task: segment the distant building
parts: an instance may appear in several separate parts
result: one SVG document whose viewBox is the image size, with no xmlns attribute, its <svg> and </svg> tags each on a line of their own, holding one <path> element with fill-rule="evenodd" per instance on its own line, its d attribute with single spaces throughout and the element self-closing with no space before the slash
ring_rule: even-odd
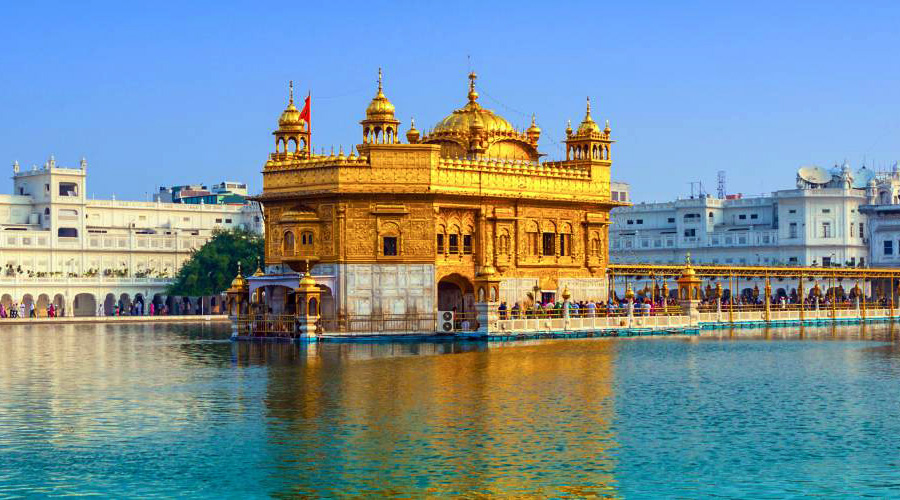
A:
<svg viewBox="0 0 900 500">
<path fill-rule="evenodd" d="M 796 188 L 776 191 L 769 196 L 748 198 L 732 195 L 722 199 L 704 196 L 661 203 L 640 203 L 612 210 L 610 259 L 614 263 L 681 263 L 689 251 L 695 263 L 726 265 L 865 266 L 869 257 L 867 215 L 860 208 L 874 201 L 882 192 L 885 200 L 897 200 L 900 195 L 900 180 L 880 178 L 864 166 L 853 174 L 848 164 L 830 171 L 817 167 L 800 168 L 796 177 Z"/>
<path fill-rule="evenodd" d="M 260 208 L 256 202 L 192 204 L 170 201 L 171 194 L 179 198 L 195 190 L 196 186 L 182 186 L 162 192 L 151 202 L 86 199 L 86 160 L 77 167 L 61 167 L 52 158 L 42 167 L 23 171 L 16 162 L 13 175 L 14 195 L 0 195 L 0 300 L 4 304 L 34 301 L 41 310 L 48 301 L 57 301 L 70 313 L 92 316 L 103 301 L 117 301 L 125 294 L 128 300 L 140 298 L 147 306 L 154 296 L 164 301 L 164 290 L 183 263 L 210 238 L 216 228 L 243 228 L 260 234 L 263 230 Z M 222 197 L 246 195 L 246 185 L 229 182 L 216 186 L 209 196 Z M 233 192 L 227 192 L 230 185 L 236 185 Z"/>
<path fill-rule="evenodd" d="M 250 203 L 247 199 L 248 193 L 247 184 L 231 181 L 225 181 L 215 185 L 211 189 L 204 185 L 180 185 L 168 187 L 160 187 L 158 193 L 154 195 L 154 201 L 158 201 L 170 203 L 201 204 L 221 205 L 222 204 L 241 205 Z"/>
<path fill-rule="evenodd" d="M 896 163 L 891 172 L 882 173 L 878 174 L 871 189 L 873 196 L 872 204 L 859 209 L 868 217 L 869 259 L 873 267 L 900 267 L 900 168 Z"/>
</svg>

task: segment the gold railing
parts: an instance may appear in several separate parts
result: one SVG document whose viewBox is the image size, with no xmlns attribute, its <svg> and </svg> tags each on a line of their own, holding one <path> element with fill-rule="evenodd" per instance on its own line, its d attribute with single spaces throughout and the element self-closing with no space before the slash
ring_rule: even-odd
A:
<svg viewBox="0 0 900 500">
<path fill-rule="evenodd" d="M 265 336 L 270 337 L 274 336 L 293 337 L 296 331 L 296 320 L 294 315 L 244 315 L 238 317 L 234 320 L 237 328 L 237 333 L 242 336 Z"/>
<path fill-rule="evenodd" d="M 628 315 L 627 305 L 614 306 L 610 307 L 604 304 L 599 304 L 592 310 L 588 308 L 569 308 L 569 318 L 577 319 L 586 318 L 617 317 L 624 317 Z M 510 319 L 561 319 L 565 316 L 563 308 L 543 309 L 525 308 L 527 309 L 499 311 L 501 320 Z M 670 304 L 665 307 L 655 305 L 649 308 L 645 308 L 635 302 L 633 309 L 633 316 L 670 316 L 683 314 L 680 306 Z"/>
</svg>

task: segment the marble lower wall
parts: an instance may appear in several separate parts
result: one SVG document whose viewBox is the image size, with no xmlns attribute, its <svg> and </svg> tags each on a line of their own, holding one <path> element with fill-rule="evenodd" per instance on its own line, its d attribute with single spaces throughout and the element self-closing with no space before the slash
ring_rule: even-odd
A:
<svg viewBox="0 0 900 500">
<path fill-rule="evenodd" d="M 336 308 L 340 313 L 352 315 L 391 314 L 431 314 L 435 312 L 436 289 L 434 264 L 335 264 L 333 268 L 335 288 Z"/>
<path fill-rule="evenodd" d="M 559 300 L 562 292 L 567 286 L 571 295 L 571 300 L 575 301 L 588 300 L 606 300 L 608 294 L 606 278 L 560 278 L 556 293 Z M 500 301 L 510 305 L 528 300 L 529 294 L 533 294 L 533 288 L 538 282 L 538 278 L 503 278 L 500 287 Z"/>
</svg>

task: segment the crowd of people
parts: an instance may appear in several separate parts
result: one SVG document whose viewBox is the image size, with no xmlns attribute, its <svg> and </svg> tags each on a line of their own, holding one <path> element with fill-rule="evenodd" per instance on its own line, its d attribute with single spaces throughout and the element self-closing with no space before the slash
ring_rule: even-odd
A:
<svg viewBox="0 0 900 500">
<path fill-rule="evenodd" d="M 498 308 L 500 319 L 560 318 L 565 316 L 564 311 L 565 303 L 561 300 L 532 303 L 514 303 L 511 307 L 505 302 L 501 302 Z M 606 301 L 570 301 L 568 305 L 570 318 L 628 315 L 629 301 L 615 296 Z M 633 299 L 632 314 L 636 316 L 650 316 L 677 305 L 677 299 L 671 298 L 665 301 L 660 296 L 654 299 L 644 296 L 638 296 Z M 858 298 L 854 295 L 844 294 L 832 299 L 829 294 L 818 297 L 818 306 L 824 308 L 835 306 L 851 307 L 862 301 L 862 297 Z M 765 296 L 754 294 L 746 294 L 735 297 L 732 305 L 727 297 L 721 301 L 721 307 L 765 306 Z M 770 296 L 770 307 L 786 308 L 800 304 L 795 293 L 793 296 Z M 887 298 L 865 298 L 869 307 L 888 307 L 889 303 Z M 711 297 L 700 301 L 702 308 L 711 309 L 719 306 L 719 299 Z M 817 302 L 817 297 L 810 296 L 803 302 L 806 309 L 815 309 Z"/>
<path fill-rule="evenodd" d="M 510 307 L 506 302 L 501 302 L 498 311 L 501 319 L 561 318 L 565 316 L 565 302 L 557 300 L 553 301 L 539 302 L 531 305 L 516 303 Z M 627 314 L 629 305 L 626 300 L 613 297 L 604 302 L 592 300 L 572 301 L 568 302 L 569 312 L 569 317 L 575 318 L 623 315 Z M 634 299 L 633 308 L 633 315 L 650 315 L 656 310 L 664 307 L 662 299 L 655 301 L 642 297 Z"/>
<path fill-rule="evenodd" d="M 220 307 L 214 306 L 208 311 L 204 311 L 199 303 L 174 303 L 172 308 L 165 304 L 158 304 L 151 302 L 146 308 L 143 302 L 139 301 L 129 304 L 120 300 L 113 303 L 112 307 L 108 309 L 102 303 L 97 307 L 96 316 L 100 317 L 107 316 L 142 316 L 146 315 L 153 316 L 186 315 L 218 314 Z M 4 304 L 0 302 L 0 319 L 13 318 L 57 318 L 66 316 L 65 307 L 52 303 L 43 308 L 38 308 L 33 300 Z"/>
<path fill-rule="evenodd" d="M 38 312 L 35 306 L 34 302 L 22 303 L 12 302 L 9 306 L 0 303 L 0 318 L 34 318 L 38 317 Z M 64 316 L 65 311 L 63 307 L 52 304 L 46 305 L 46 315 L 43 316 L 52 318 Z"/>
</svg>

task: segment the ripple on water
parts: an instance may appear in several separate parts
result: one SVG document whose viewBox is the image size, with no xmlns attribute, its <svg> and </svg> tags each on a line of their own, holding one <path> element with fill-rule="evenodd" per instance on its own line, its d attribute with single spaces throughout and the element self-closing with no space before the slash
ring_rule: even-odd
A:
<svg viewBox="0 0 900 500">
<path fill-rule="evenodd" d="M 716 333 L 703 338 L 595 339 L 501 343 L 268 345 L 229 343 L 227 325 L 62 325 L 50 327 L 1 327 L 0 336 L 0 496 L 67 494 L 148 497 L 240 497 L 301 495 L 639 497 L 675 496 L 778 497 L 810 494 L 896 496 L 900 489 L 895 436 L 900 435 L 900 356 L 890 329 L 805 329 L 802 340 L 796 331 Z"/>
</svg>

